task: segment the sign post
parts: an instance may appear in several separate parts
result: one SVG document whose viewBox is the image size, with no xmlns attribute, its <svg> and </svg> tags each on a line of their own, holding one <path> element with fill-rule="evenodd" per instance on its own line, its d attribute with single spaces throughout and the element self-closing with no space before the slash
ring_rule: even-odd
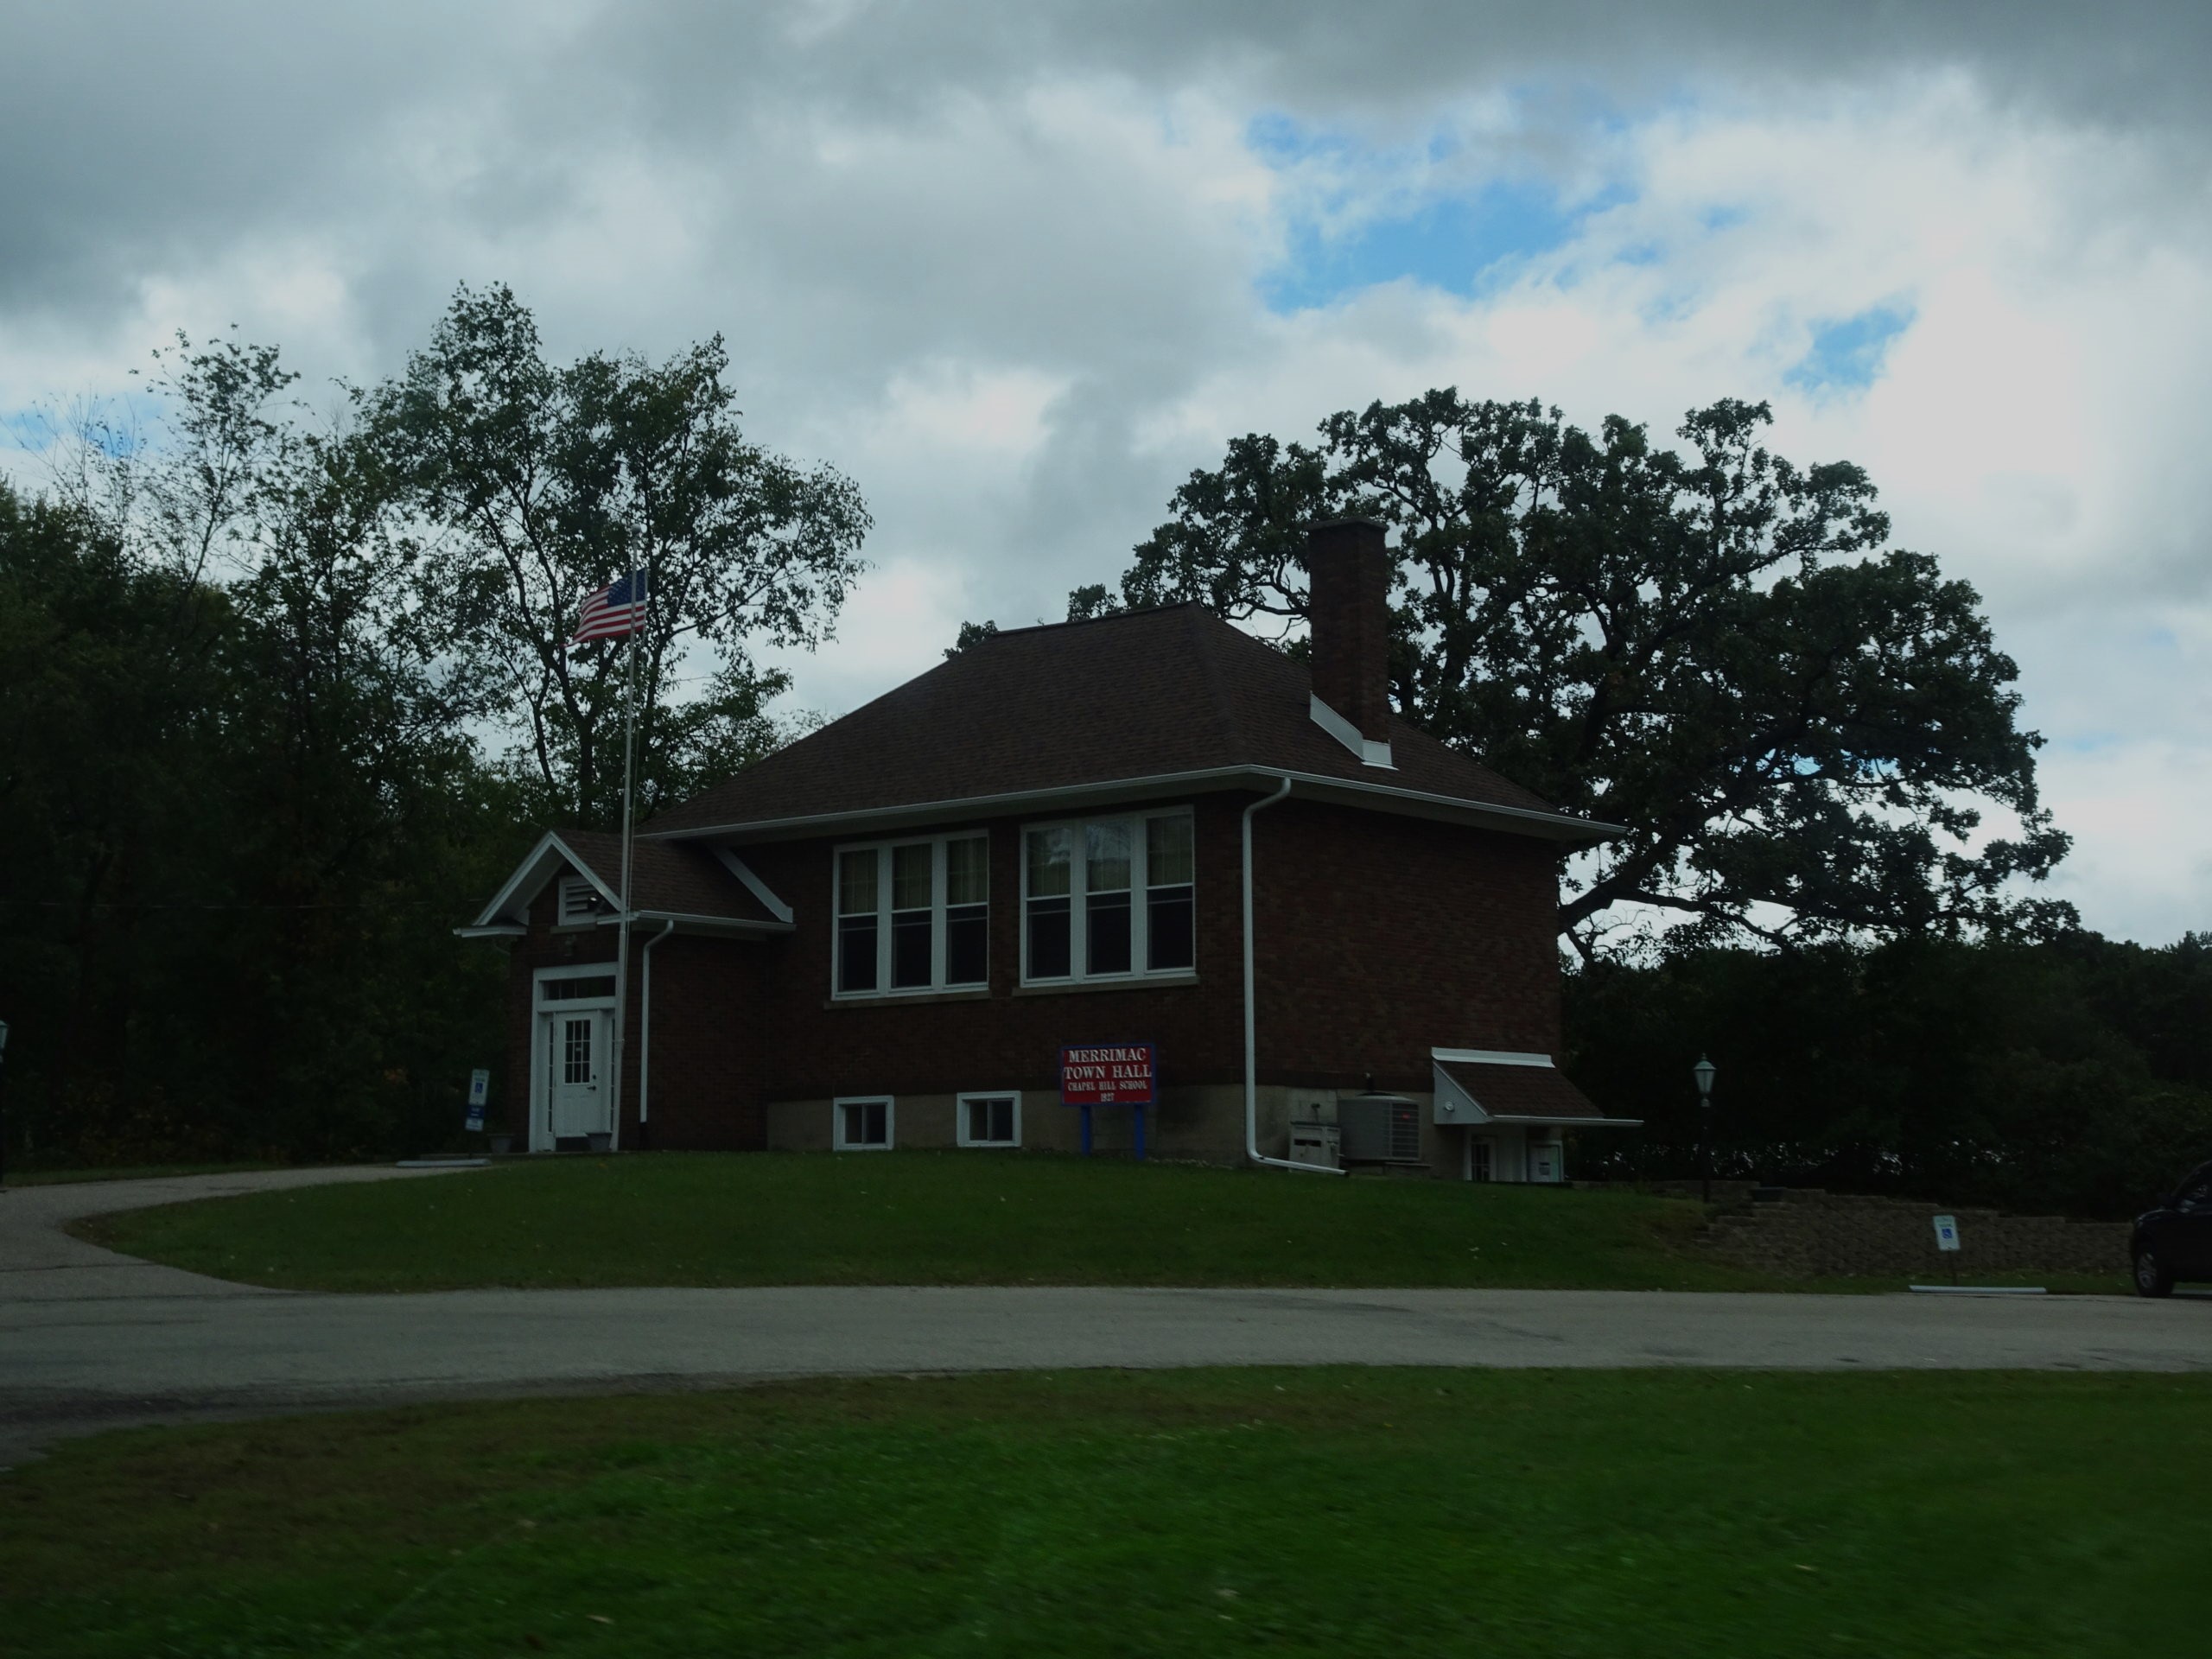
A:
<svg viewBox="0 0 2212 1659">
<path fill-rule="evenodd" d="M 1955 1256 L 1961 1248 L 1961 1240 L 1955 1217 L 1947 1213 L 1934 1216 L 1932 1221 L 1939 1252 Z M 1951 1274 L 1955 1285 L 1957 1281 L 1957 1265 L 1955 1258 L 1951 1264 Z"/>
<path fill-rule="evenodd" d="M 1086 1157 L 1093 1151 L 1093 1109 L 1099 1106 L 1128 1106 L 1133 1111 L 1133 1153 L 1139 1161 L 1146 1157 L 1145 1109 L 1157 1101 L 1157 1045 L 1147 1042 L 1063 1046 L 1060 1055 L 1061 1103 L 1081 1111 L 1081 1149 Z"/>
<path fill-rule="evenodd" d="M 488 1091 L 489 1072 L 487 1069 L 479 1068 L 472 1071 L 468 1096 L 465 1128 L 467 1133 L 481 1133 L 485 1128 L 486 1099 Z"/>
</svg>

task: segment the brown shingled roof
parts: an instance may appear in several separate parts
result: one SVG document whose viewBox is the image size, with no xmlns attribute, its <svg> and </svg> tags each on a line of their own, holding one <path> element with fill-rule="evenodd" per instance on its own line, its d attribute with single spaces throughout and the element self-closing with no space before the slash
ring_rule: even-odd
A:
<svg viewBox="0 0 2212 1659">
<path fill-rule="evenodd" d="M 991 637 L 643 826 L 646 836 L 677 836 L 1169 777 L 1261 768 L 1486 807 L 1579 836 L 1579 824 L 1540 798 L 1393 716 L 1389 736 L 1395 770 L 1370 768 L 1310 718 L 1307 669 L 1192 604 L 1004 632 Z"/>
<path fill-rule="evenodd" d="M 1572 1124 L 1573 1121 L 1612 1122 L 1562 1073 L 1548 1065 L 1439 1060 L 1434 1065 L 1491 1117 L 1557 1121 Z"/>
</svg>

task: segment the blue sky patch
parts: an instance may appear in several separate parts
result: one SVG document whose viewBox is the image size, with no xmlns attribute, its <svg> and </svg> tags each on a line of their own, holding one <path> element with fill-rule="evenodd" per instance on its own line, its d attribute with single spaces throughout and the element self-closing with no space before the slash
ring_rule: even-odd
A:
<svg viewBox="0 0 2212 1659">
<path fill-rule="evenodd" d="M 1480 177 L 1481 169 L 1465 165 L 1465 141 L 1447 130 L 1404 145 L 1373 146 L 1342 131 L 1306 124 L 1277 111 L 1255 118 L 1247 127 L 1247 141 L 1255 155 L 1279 172 L 1310 168 L 1328 193 L 1292 219 L 1282 258 L 1260 279 L 1261 296 L 1273 311 L 1288 313 L 1327 306 L 1365 289 L 1405 280 L 1466 297 L 1495 285 L 1506 268 L 1569 244 L 1586 219 L 1626 199 L 1619 191 L 1572 196 L 1548 181 L 1519 174 Z"/>
<path fill-rule="evenodd" d="M 1812 393 L 1859 391 L 1869 386 L 1879 374 L 1890 345 L 1913 322 L 1915 313 L 1910 306 L 1897 302 L 1877 306 L 1845 319 L 1821 325 L 1815 331 L 1809 350 L 1783 376 L 1786 385 Z"/>
<path fill-rule="evenodd" d="M 1433 199 L 1406 213 L 1368 221 L 1333 236 L 1310 222 L 1294 226 L 1285 259 L 1262 279 L 1262 294 L 1270 308 L 1282 314 L 1325 306 L 1359 290 L 1405 278 L 1462 296 L 1475 293 L 1501 263 L 1523 259 L 1564 245 L 1591 208 L 1567 209 L 1548 186 L 1498 182 L 1473 195 Z"/>
</svg>

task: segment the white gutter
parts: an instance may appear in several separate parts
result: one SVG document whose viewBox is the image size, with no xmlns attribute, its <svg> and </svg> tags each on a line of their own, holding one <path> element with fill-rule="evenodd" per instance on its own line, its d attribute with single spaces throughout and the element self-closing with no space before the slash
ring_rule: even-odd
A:
<svg viewBox="0 0 2212 1659">
<path fill-rule="evenodd" d="M 1292 792 L 1293 779 L 1283 775 L 1274 793 L 1249 804 L 1242 815 L 1243 963 L 1244 1062 L 1245 1153 L 1251 1162 L 1296 1171 L 1341 1175 L 1346 1172 L 1264 1155 L 1258 1151 L 1256 1132 L 1256 1032 L 1252 818 L 1256 811 L 1278 804 Z"/>
<path fill-rule="evenodd" d="M 642 978 L 639 1043 L 639 1141 L 641 1151 L 649 1144 L 647 1127 L 649 1120 L 650 1088 L 649 1080 L 651 1014 L 652 957 L 654 947 L 667 938 L 677 928 L 676 918 L 668 918 L 661 932 L 646 941 L 641 949 Z"/>
</svg>

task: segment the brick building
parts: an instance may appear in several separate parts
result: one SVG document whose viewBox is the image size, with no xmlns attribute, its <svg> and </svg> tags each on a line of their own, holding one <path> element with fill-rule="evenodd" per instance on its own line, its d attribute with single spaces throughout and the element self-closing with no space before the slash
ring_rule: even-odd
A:
<svg viewBox="0 0 2212 1659">
<path fill-rule="evenodd" d="M 1160 1154 L 1227 1160 L 1327 1158 L 1340 1129 L 1344 1156 L 1417 1166 L 1451 1179 L 1563 1179 L 1562 1130 L 1612 1124 L 1555 1069 L 1560 1014 L 1555 913 L 1560 858 L 1606 834 L 1407 726 L 1387 705 L 1389 555 L 1379 523 L 1347 519 L 1312 531 L 1312 671 L 1190 605 L 998 634 L 639 828 L 632 855 L 632 970 L 618 1017 L 615 962 L 621 887 L 619 839 L 594 832 L 550 832 L 464 935 L 499 940 L 512 953 L 505 1085 L 509 1128 L 533 1151 L 590 1143 L 676 1148 L 1072 1147 L 1079 1114 L 1060 1103 L 1064 1046 L 1150 1045 L 1157 1059 L 1148 1140 Z M 1093 1114 L 1100 1147 L 1128 1144 L 1131 1113 Z"/>
</svg>

